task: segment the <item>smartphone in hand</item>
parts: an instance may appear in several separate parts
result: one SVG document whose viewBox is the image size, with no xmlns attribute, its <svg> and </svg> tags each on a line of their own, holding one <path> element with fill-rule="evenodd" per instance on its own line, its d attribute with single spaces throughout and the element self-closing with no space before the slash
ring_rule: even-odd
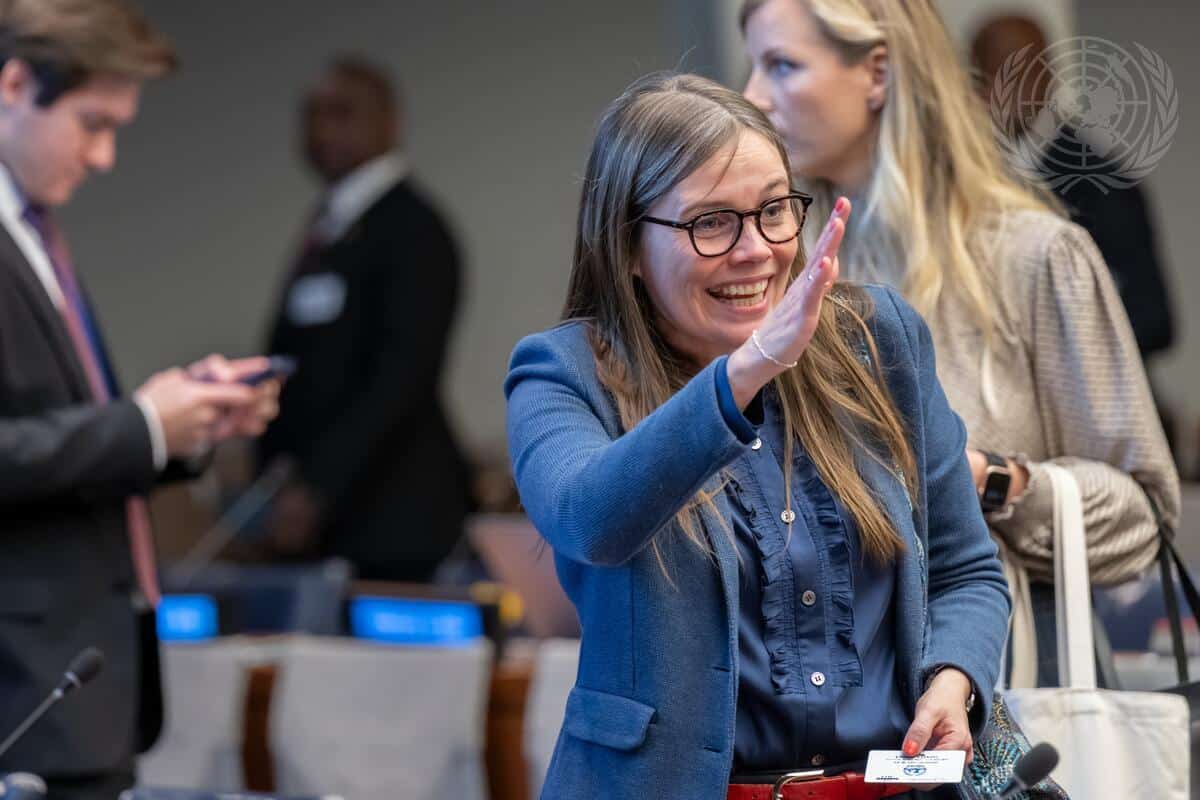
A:
<svg viewBox="0 0 1200 800">
<path fill-rule="evenodd" d="M 269 366 L 261 371 L 250 374 L 240 378 L 238 382 L 251 386 L 256 386 L 268 380 L 275 379 L 285 379 L 295 372 L 298 365 L 296 358 L 283 355 L 274 355 L 269 357 Z"/>
</svg>

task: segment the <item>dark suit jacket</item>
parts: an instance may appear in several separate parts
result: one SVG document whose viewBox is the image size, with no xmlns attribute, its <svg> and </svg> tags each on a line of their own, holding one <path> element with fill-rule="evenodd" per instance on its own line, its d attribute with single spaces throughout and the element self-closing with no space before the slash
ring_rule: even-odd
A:
<svg viewBox="0 0 1200 800">
<path fill-rule="evenodd" d="M 118 399 L 104 406 L 93 404 L 84 372 L 58 311 L 7 230 L 0 226 L 0 553 L 0 735 L 6 735 L 55 686 L 73 656 L 88 645 L 102 649 L 107 664 L 95 681 L 63 701 L 0 760 L 0 771 L 25 770 L 56 776 L 129 768 L 135 751 L 151 744 L 162 724 L 158 655 L 152 615 L 134 612 L 130 597 L 136 585 L 126 524 L 125 498 L 147 492 L 156 482 L 149 432 L 142 413 L 131 399 Z"/>
<path fill-rule="evenodd" d="M 314 487 L 327 506 L 321 528 L 321 551 L 350 559 L 365 578 L 424 579 L 460 536 L 468 496 L 466 468 L 437 395 L 458 292 L 460 264 L 448 227 L 410 180 L 403 180 L 377 200 L 344 235 L 287 277 L 270 338 L 269 351 L 297 357 L 298 369 L 283 388 L 279 416 L 259 442 L 262 464 L 283 453 L 295 458 L 302 478 Z M 316 280 L 332 308 L 321 322 L 302 324 L 288 310 L 297 282 Z"/>
<path fill-rule="evenodd" d="M 1136 184 L 1127 188 L 1104 191 L 1090 181 L 1082 180 L 1073 184 L 1061 197 L 1073 221 L 1083 227 L 1093 238 L 1114 278 L 1143 359 L 1170 347 L 1174 338 L 1173 316 L 1154 226 L 1143 189 Z M 1075 147 L 1070 130 L 1063 130 L 1053 146 L 1062 151 L 1072 152 Z"/>
</svg>

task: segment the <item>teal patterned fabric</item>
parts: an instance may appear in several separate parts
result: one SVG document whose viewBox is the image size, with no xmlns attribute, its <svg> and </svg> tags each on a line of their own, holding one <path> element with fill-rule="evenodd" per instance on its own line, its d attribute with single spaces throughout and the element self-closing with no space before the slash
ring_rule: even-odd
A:
<svg viewBox="0 0 1200 800">
<path fill-rule="evenodd" d="M 1001 693 L 997 691 L 993 698 L 991 719 L 983 734 L 974 744 L 972 762 L 967 768 L 967 778 L 964 782 L 965 795 L 969 798 L 983 800 L 1000 791 L 1011 777 L 1013 767 L 1018 759 L 1031 749 L 1031 745 L 1010 713 Z M 1048 778 L 1029 790 L 1015 795 L 1018 800 L 1069 800 L 1068 795 L 1053 779 Z"/>
</svg>

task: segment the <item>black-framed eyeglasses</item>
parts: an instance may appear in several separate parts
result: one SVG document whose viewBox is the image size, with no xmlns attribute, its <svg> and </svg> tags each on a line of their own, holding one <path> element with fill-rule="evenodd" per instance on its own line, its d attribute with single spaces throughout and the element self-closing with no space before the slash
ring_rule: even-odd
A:
<svg viewBox="0 0 1200 800">
<path fill-rule="evenodd" d="M 641 217 L 643 221 L 687 231 L 692 244 L 698 254 L 705 257 L 716 257 L 726 254 L 734 248 L 740 238 L 746 217 L 754 217 L 758 231 L 767 242 L 781 244 L 793 240 L 800 234 L 809 207 L 813 201 L 812 196 L 799 192 L 792 193 L 768 200 L 755 209 L 744 211 L 729 209 L 718 209 L 702 213 L 687 221 L 680 222 L 647 216 Z"/>
</svg>

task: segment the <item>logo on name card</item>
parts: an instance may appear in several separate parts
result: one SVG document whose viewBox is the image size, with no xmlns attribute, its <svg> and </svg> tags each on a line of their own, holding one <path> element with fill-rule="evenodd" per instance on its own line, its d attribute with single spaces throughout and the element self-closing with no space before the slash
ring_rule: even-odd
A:
<svg viewBox="0 0 1200 800">
<path fill-rule="evenodd" d="M 963 778 L 966 753 L 962 751 L 926 751 L 912 757 L 905 756 L 902 751 L 884 751 L 874 750 L 869 752 L 863 780 L 868 783 L 926 783 L 937 784 L 961 782 Z"/>
</svg>

